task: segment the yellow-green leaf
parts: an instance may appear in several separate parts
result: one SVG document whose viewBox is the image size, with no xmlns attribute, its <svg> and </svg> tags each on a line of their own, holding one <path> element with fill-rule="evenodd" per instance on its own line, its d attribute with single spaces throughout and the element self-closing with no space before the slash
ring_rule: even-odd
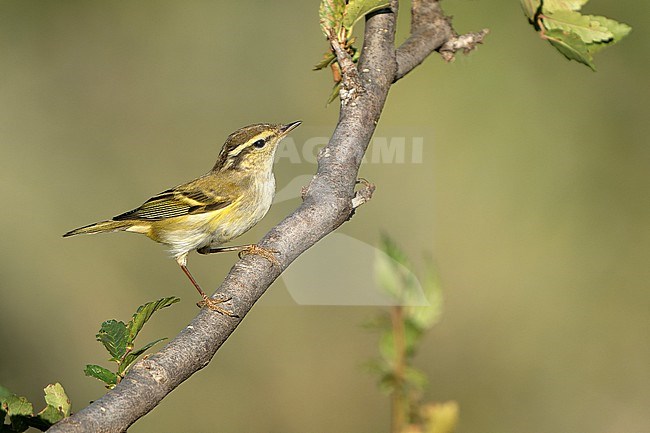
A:
<svg viewBox="0 0 650 433">
<path fill-rule="evenodd" d="M 56 383 L 48 385 L 44 390 L 45 394 L 45 400 L 48 405 L 53 407 L 62 413 L 65 417 L 69 416 L 71 406 L 70 401 L 64 389 L 60 383 Z"/>
<path fill-rule="evenodd" d="M 588 66 L 595 71 L 595 68 L 592 62 L 592 57 L 588 50 L 587 46 L 581 38 L 575 34 L 557 29 L 547 31 L 545 34 L 550 43 L 568 59 L 577 61 Z"/>
<path fill-rule="evenodd" d="M 591 19 L 599 22 L 602 26 L 607 28 L 614 36 L 611 40 L 598 43 L 589 44 L 587 47 L 590 53 L 594 53 L 606 47 L 613 45 L 629 34 L 631 27 L 626 24 L 601 16 L 590 16 Z"/>
<path fill-rule="evenodd" d="M 321 30 L 322 30 L 326 37 L 329 37 L 329 30 L 333 29 L 337 35 L 342 23 L 343 12 L 346 5 L 344 0 L 322 0 L 319 9 L 319 14 Z"/>
<path fill-rule="evenodd" d="M 611 40 L 614 36 L 612 32 L 598 21 L 593 19 L 588 15 L 582 15 L 578 12 L 566 10 L 562 10 L 551 13 L 545 13 L 542 19 L 544 26 L 549 30 L 553 30 L 557 29 L 576 34 L 587 44 L 595 42 L 601 42 Z"/>
<path fill-rule="evenodd" d="M 118 369 L 118 374 L 123 375 L 130 366 L 135 362 L 138 357 L 150 348 L 159 342 L 166 340 L 166 338 L 161 338 L 147 344 L 141 348 L 137 350 L 131 352 L 126 355 L 123 362 Z"/>
<path fill-rule="evenodd" d="M 118 383 L 118 378 L 116 374 L 105 368 L 97 365 L 86 365 L 84 372 L 85 376 L 93 377 L 105 383 L 108 388 L 112 388 Z"/>
<path fill-rule="evenodd" d="M 313 67 L 313 70 L 320 70 L 325 68 L 329 66 L 336 58 L 334 54 L 330 51 L 329 51 L 324 54 L 324 55 L 322 60 Z"/>
<path fill-rule="evenodd" d="M 21 416 L 31 416 L 33 413 L 33 408 L 32 404 L 28 401 L 26 397 L 20 397 L 15 395 L 11 395 L 2 399 L 2 405 L 8 416 L 12 417 Z"/>
<path fill-rule="evenodd" d="M 128 331 L 128 337 L 127 344 L 132 345 L 134 340 L 146 322 L 150 319 L 154 312 L 170 306 L 175 303 L 180 301 L 180 298 L 174 297 L 169 297 L 165 298 L 162 298 L 156 301 L 150 302 L 140 306 L 129 322 L 126 326 Z"/>
<path fill-rule="evenodd" d="M 359 20 L 368 14 L 375 11 L 389 7 L 389 1 L 383 0 L 349 0 L 344 9 L 342 25 L 351 33 L 354 26 Z"/>
<path fill-rule="evenodd" d="M 520 0 L 520 3 L 526 16 L 528 17 L 530 21 L 533 21 L 541 5 L 541 0 Z"/>
<path fill-rule="evenodd" d="M 563 10 L 569 10 L 576 11 L 580 10 L 582 6 L 590 0 L 543 0 L 543 7 L 545 12 L 553 12 Z"/>
</svg>

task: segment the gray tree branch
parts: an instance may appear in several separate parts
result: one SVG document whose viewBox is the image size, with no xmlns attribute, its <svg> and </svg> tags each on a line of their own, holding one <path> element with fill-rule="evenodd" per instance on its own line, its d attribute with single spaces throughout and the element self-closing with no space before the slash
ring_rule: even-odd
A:
<svg viewBox="0 0 650 433">
<path fill-rule="evenodd" d="M 278 251 L 279 266 L 270 266 L 266 259 L 252 255 L 246 256 L 235 264 L 217 291 L 222 296 L 231 297 L 232 306 L 238 317 L 230 317 L 204 309 L 171 341 L 159 352 L 135 364 L 125 378 L 112 390 L 88 406 L 52 427 L 49 432 L 123 432 L 138 419 L 149 412 L 170 392 L 193 374 L 207 365 L 218 350 L 276 278 L 302 253 L 350 218 L 356 207 L 370 199 L 374 186 L 366 182 L 356 192 L 357 177 L 362 158 L 374 132 L 391 85 L 423 60 L 429 53 L 455 36 L 448 21 L 442 14 L 436 0 L 414 0 L 413 13 L 414 35 L 396 52 L 394 44 L 395 28 L 398 0 L 392 0 L 391 9 L 376 12 L 367 18 L 362 53 L 357 66 L 347 60 L 345 50 L 336 50 L 336 42 L 332 42 L 342 68 L 343 80 L 349 80 L 351 88 L 362 87 L 341 104 L 339 121 L 327 146 L 318 155 L 318 171 L 303 192 L 303 204 L 264 236 L 260 243 L 262 247 Z"/>
<path fill-rule="evenodd" d="M 440 6 L 439 1 L 425 0 L 411 0 L 411 35 L 397 50 L 396 57 L 398 68 L 395 81 L 399 80 L 420 64 L 434 51 L 438 50 L 446 61 L 451 61 L 455 53 L 461 50 L 466 53 L 475 48 L 477 44 L 482 43 L 483 39 L 489 30 L 485 29 L 478 32 L 460 36 L 456 33 L 451 24 L 451 18 L 446 16 Z"/>
</svg>

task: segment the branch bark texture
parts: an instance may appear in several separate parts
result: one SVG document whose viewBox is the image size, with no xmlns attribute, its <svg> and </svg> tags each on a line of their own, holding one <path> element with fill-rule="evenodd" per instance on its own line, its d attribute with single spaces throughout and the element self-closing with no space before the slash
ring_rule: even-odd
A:
<svg viewBox="0 0 650 433">
<path fill-rule="evenodd" d="M 337 49 L 335 39 L 331 41 L 342 70 L 343 87 L 350 93 L 342 95 L 339 121 L 328 144 L 318 155 L 318 171 L 303 192 L 303 203 L 291 214 L 264 236 L 259 245 L 278 252 L 279 266 L 270 266 L 267 260 L 258 256 L 247 255 L 235 264 L 217 291 L 220 295 L 232 298 L 232 308 L 239 317 L 229 317 L 204 309 L 171 341 L 159 352 L 135 364 L 125 378 L 112 390 L 90 405 L 52 427 L 49 432 L 123 432 L 138 419 L 149 412 L 170 392 L 197 371 L 205 367 L 255 303 L 288 265 L 302 253 L 349 219 L 357 206 L 368 201 L 375 187 L 364 181 L 360 189 L 355 190 L 360 164 L 378 122 L 391 85 L 417 66 L 432 52 L 456 36 L 449 21 L 443 14 L 436 0 L 413 0 L 412 5 L 412 35 L 399 49 L 395 48 L 394 40 L 398 0 L 393 0 L 390 7 L 367 16 L 363 48 L 358 64 L 352 63 L 344 50 Z"/>
</svg>

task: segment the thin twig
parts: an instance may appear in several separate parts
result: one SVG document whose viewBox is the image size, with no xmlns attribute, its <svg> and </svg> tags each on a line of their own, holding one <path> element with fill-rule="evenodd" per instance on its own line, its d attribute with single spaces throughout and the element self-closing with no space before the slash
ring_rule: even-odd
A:
<svg viewBox="0 0 650 433">
<path fill-rule="evenodd" d="M 483 30 L 454 37 L 443 44 L 438 50 L 444 60 L 448 62 L 453 61 L 456 52 L 461 51 L 465 54 L 467 54 L 476 48 L 478 44 L 482 44 L 485 37 L 489 32 L 488 28 Z"/>
<path fill-rule="evenodd" d="M 355 100 L 358 96 L 365 91 L 361 82 L 357 68 L 348 52 L 343 47 L 334 30 L 330 28 L 329 35 L 329 40 L 332 48 L 337 58 L 341 73 L 341 85 L 339 91 L 339 95 L 342 105 L 346 105 Z"/>
</svg>

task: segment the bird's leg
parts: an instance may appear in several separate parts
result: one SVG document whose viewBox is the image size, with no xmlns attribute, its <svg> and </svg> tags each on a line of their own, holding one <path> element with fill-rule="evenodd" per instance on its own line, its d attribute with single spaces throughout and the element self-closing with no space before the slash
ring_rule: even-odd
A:
<svg viewBox="0 0 650 433">
<path fill-rule="evenodd" d="M 224 308 L 219 305 L 225 302 L 228 302 L 231 298 L 214 299 L 207 296 L 207 294 L 203 291 L 190 272 L 186 265 L 180 264 L 180 266 L 183 271 L 190 280 L 203 299 L 196 304 L 201 308 L 205 306 L 211 310 L 219 312 L 223 314 L 231 317 L 235 317 L 237 315 L 235 313 Z"/>
<path fill-rule="evenodd" d="M 261 256 L 265 258 L 275 265 L 280 266 L 280 263 L 275 255 L 278 251 L 267 249 L 255 244 L 249 244 L 247 245 L 212 248 L 208 246 L 197 249 L 197 252 L 201 254 L 208 254 L 224 252 L 231 252 L 238 251 L 241 259 L 243 256 L 252 254 Z"/>
</svg>

